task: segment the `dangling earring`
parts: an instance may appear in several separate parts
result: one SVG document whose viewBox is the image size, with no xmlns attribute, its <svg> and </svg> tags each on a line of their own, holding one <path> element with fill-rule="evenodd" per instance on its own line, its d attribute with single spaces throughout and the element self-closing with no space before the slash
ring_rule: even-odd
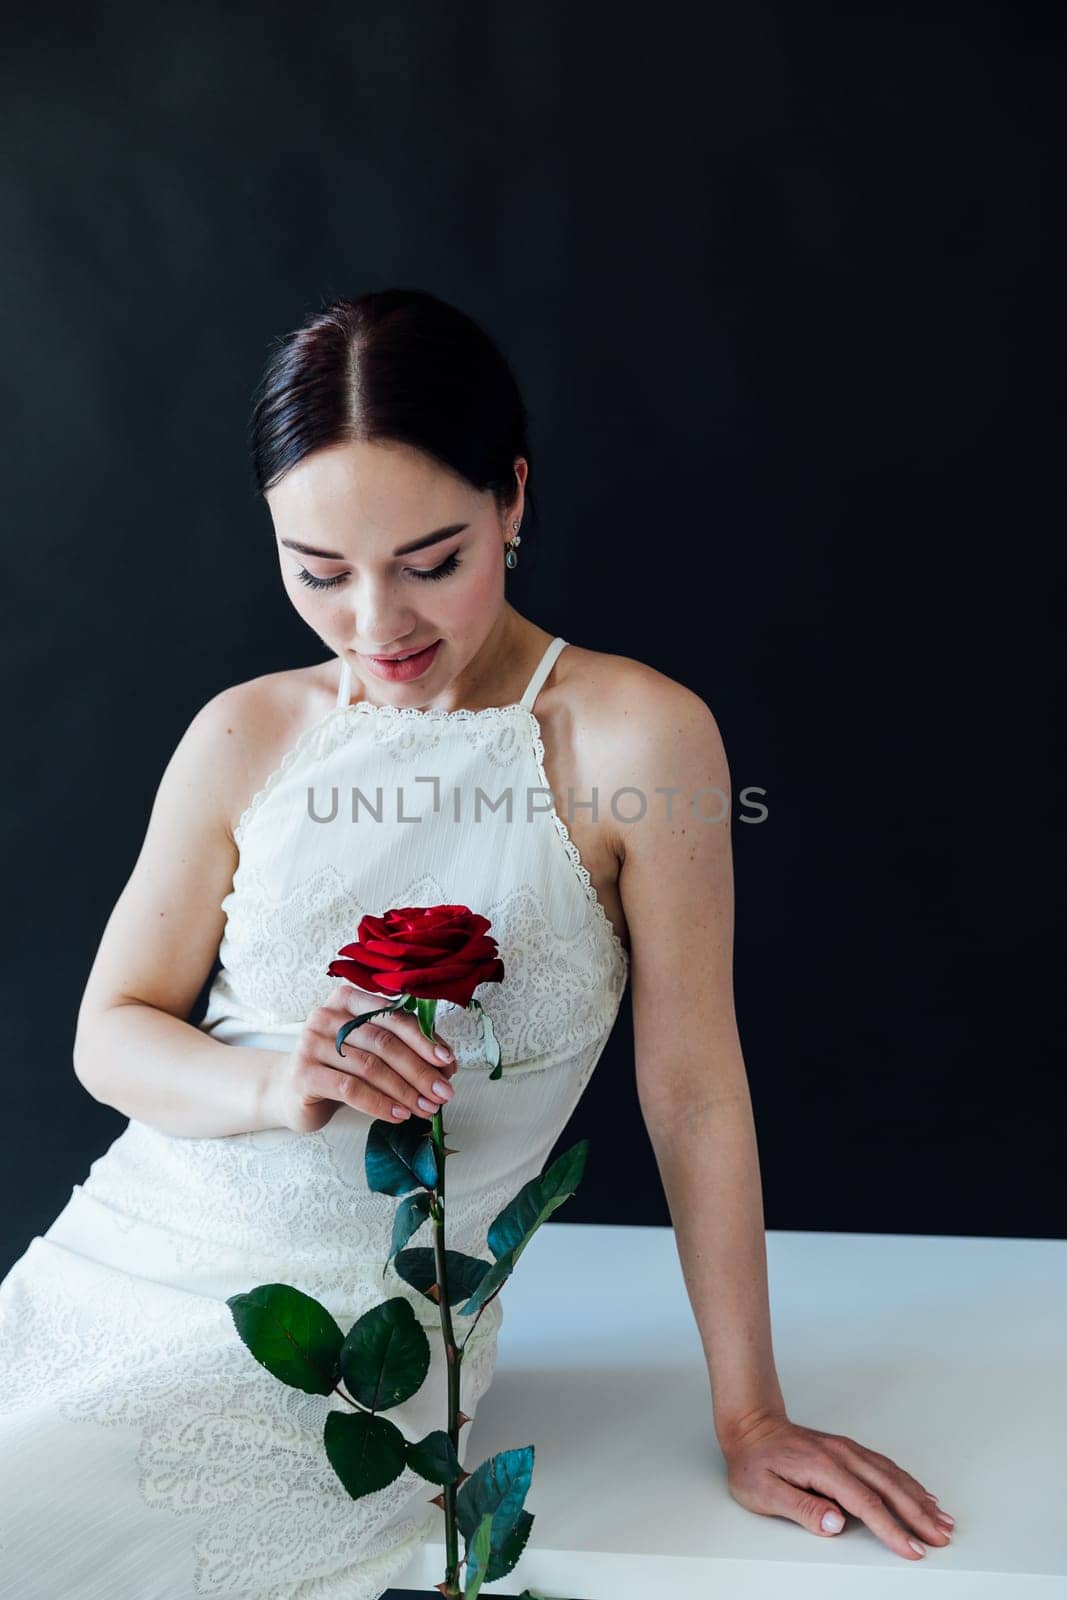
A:
<svg viewBox="0 0 1067 1600">
<path fill-rule="evenodd" d="M 505 564 L 510 569 L 514 569 L 518 563 L 517 547 L 522 543 L 518 531 L 521 523 L 514 521 L 513 526 L 515 531 L 512 539 L 506 542 L 505 549 Z"/>
</svg>

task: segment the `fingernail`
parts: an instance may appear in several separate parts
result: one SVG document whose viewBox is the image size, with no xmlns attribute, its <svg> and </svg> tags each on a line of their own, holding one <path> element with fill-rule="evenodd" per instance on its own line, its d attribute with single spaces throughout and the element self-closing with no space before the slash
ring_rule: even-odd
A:
<svg viewBox="0 0 1067 1600">
<path fill-rule="evenodd" d="M 399 1119 L 407 1118 L 411 1115 L 407 1108 L 396 1106 L 392 1107 L 393 1115 Z"/>
<path fill-rule="evenodd" d="M 843 1520 L 839 1514 L 834 1512 L 828 1511 L 822 1518 L 821 1526 L 824 1531 L 834 1533 L 839 1532 L 844 1525 Z"/>
<path fill-rule="evenodd" d="M 437 1058 L 443 1061 L 450 1061 L 452 1058 L 452 1053 L 450 1049 L 443 1045 L 439 1044 L 435 1046 L 435 1054 Z"/>
<path fill-rule="evenodd" d="M 949 1514 L 939 1510 L 936 1512 L 936 1517 L 950 1526 L 954 1526 L 955 1518 Z"/>
<path fill-rule="evenodd" d="M 454 1092 L 450 1086 L 438 1080 L 433 1083 L 433 1092 L 440 1097 L 447 1099 L 451 1099 Z"/>
<path fill-rule="evenodd" d="M 918 1554 L 925 1557 L 926 1551 L 925 1547 L 914 1539 L 909 1538 L 908 1543 L 913 1550 Z"/>
</svg>

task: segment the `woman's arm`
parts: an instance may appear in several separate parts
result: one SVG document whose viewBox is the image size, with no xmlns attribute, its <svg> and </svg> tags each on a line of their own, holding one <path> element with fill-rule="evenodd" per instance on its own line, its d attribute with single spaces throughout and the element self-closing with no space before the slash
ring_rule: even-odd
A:
<svg viewBox="0 0 1067 1600">
<path fill-rule="evenodd" d="M 631 974 L 638 1094 L 667 1195 L 685 1279 L 709 1366 L 716 1433 L 726 1462 L 731 1496 L 755 1514 L 784 1516 L 823 1537 L 840 1532 L 848 1512 L 860 1519 L 892 1550 L 910 1561 L 925 1555 L 924 1543 L 944 1546 L 950 1537 L 929 1490 L 894 1461 L 849 1437 L 794 1423 L 787 1415 L 773 1360 L 760 1177 L 749 1093 L 735 1019 L 732 986 L 733 900 L 729 771 L 718 727 L 708 707 L 684 687 L 644 668 L 631 692 L 619 697 L 626 710 L 625 736 L 617 741 L 631 769 L 617 781 L 643 789 L 649 804 L 642 820 L 619 827 L 620 891 L 631 939 Z M 673 789 L 673 819 L 666 813 L 667 789 Z"/>
<path fill-rule="evenodd" d="M 646 689 L 647 703 L 630 703 L 630 776 L 620 780 L 643 791 L 648 807 L 641 819 L 620 827 L 620 891 L 631 941 L 631 983 L 638 1096 L 669 1206 L 685 1282 L 707 1359 L 716 1433 L 722 1443 L 761 1408 L 784 1408 L 772 1348 L 761 1183 L 751 1101 L 734 1012 L 732 969 L 733 907 L 729 770 L 713 714 L 696 695 L 659 675 Z"/>
<path fill-rule="evenodd" d="M 215 960 L 224 925 L 221 901 L 230 890 L 238 855 L 229 820 L 249 783 L 249 740 L 239 731 L 251 728 L 257 699 L 250 685 L 240 685 L 215 696 L 196 714 L 164 770 L 137 863 L 109 918 L 80 1004 L 73 1050 L 74 1072 L 94 1099 L 167 1132 L 194 1137 L 222 1136 L 276 1125 L 268 1110 L 267 1092 L 282 1053 L 230 1045 L 213 1039 L 187 1020 Z"/>
</svg>

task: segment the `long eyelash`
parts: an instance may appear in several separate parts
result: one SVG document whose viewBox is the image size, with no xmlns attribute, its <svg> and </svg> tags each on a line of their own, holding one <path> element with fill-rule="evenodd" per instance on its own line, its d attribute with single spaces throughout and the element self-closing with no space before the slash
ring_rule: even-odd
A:
<svg viewBox="0 0 1067 1600">
<path fill-rule="evenodd" d="M 460 558 L 457 552 L 453 552 L 435 568 L 423 570 L 415 569 L 410 569 L 411 575 L 421 581 L 433 581 L 447 576 L 455 570 L 460 563 Z"/>
<path fill-rule="evenodd" d="M 460 565 L 459 553 L 454 552 L 435 568 L 423 570 L 417 569 L 409 569 L 410 575 L 420 581 L 434 581 L 449 575 Z M 329 579 L 320 578 L 301 567 L 296 575 L 301 582 L 314 589 L 331 589 L 344 581 L 344 575 L 339 575 Z"/>
<path fill-rule="evenodd" d="M 305 569 L 299 568 L 296 574 L 297 578 L 311 588 L 320 589 L 328 589 L 334 587 L 343 580 L 340 576 L 329 579 L 322 579 L 312 574 Z"/>
</svg>

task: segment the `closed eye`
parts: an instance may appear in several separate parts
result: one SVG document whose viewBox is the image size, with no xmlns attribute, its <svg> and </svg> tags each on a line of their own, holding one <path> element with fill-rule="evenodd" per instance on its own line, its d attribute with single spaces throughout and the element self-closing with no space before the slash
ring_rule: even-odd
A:
<svg viewBox="0 0 1067 1600">
<path fill-rule="evenodd" d="M 429 569 L 407 569 L 407 575 L 419 581 L 433 581 L 446 577 L 456 570 L 460 563 L 458 552 L 454 552 L 436 567 Z M 343 583 L 348 575 L 341 574 L 329 579 L 320 578 L 301 567 L 296 572 L 297 578 L 307 586 L 318 590 L 331 589 Z"/>
</svg>

